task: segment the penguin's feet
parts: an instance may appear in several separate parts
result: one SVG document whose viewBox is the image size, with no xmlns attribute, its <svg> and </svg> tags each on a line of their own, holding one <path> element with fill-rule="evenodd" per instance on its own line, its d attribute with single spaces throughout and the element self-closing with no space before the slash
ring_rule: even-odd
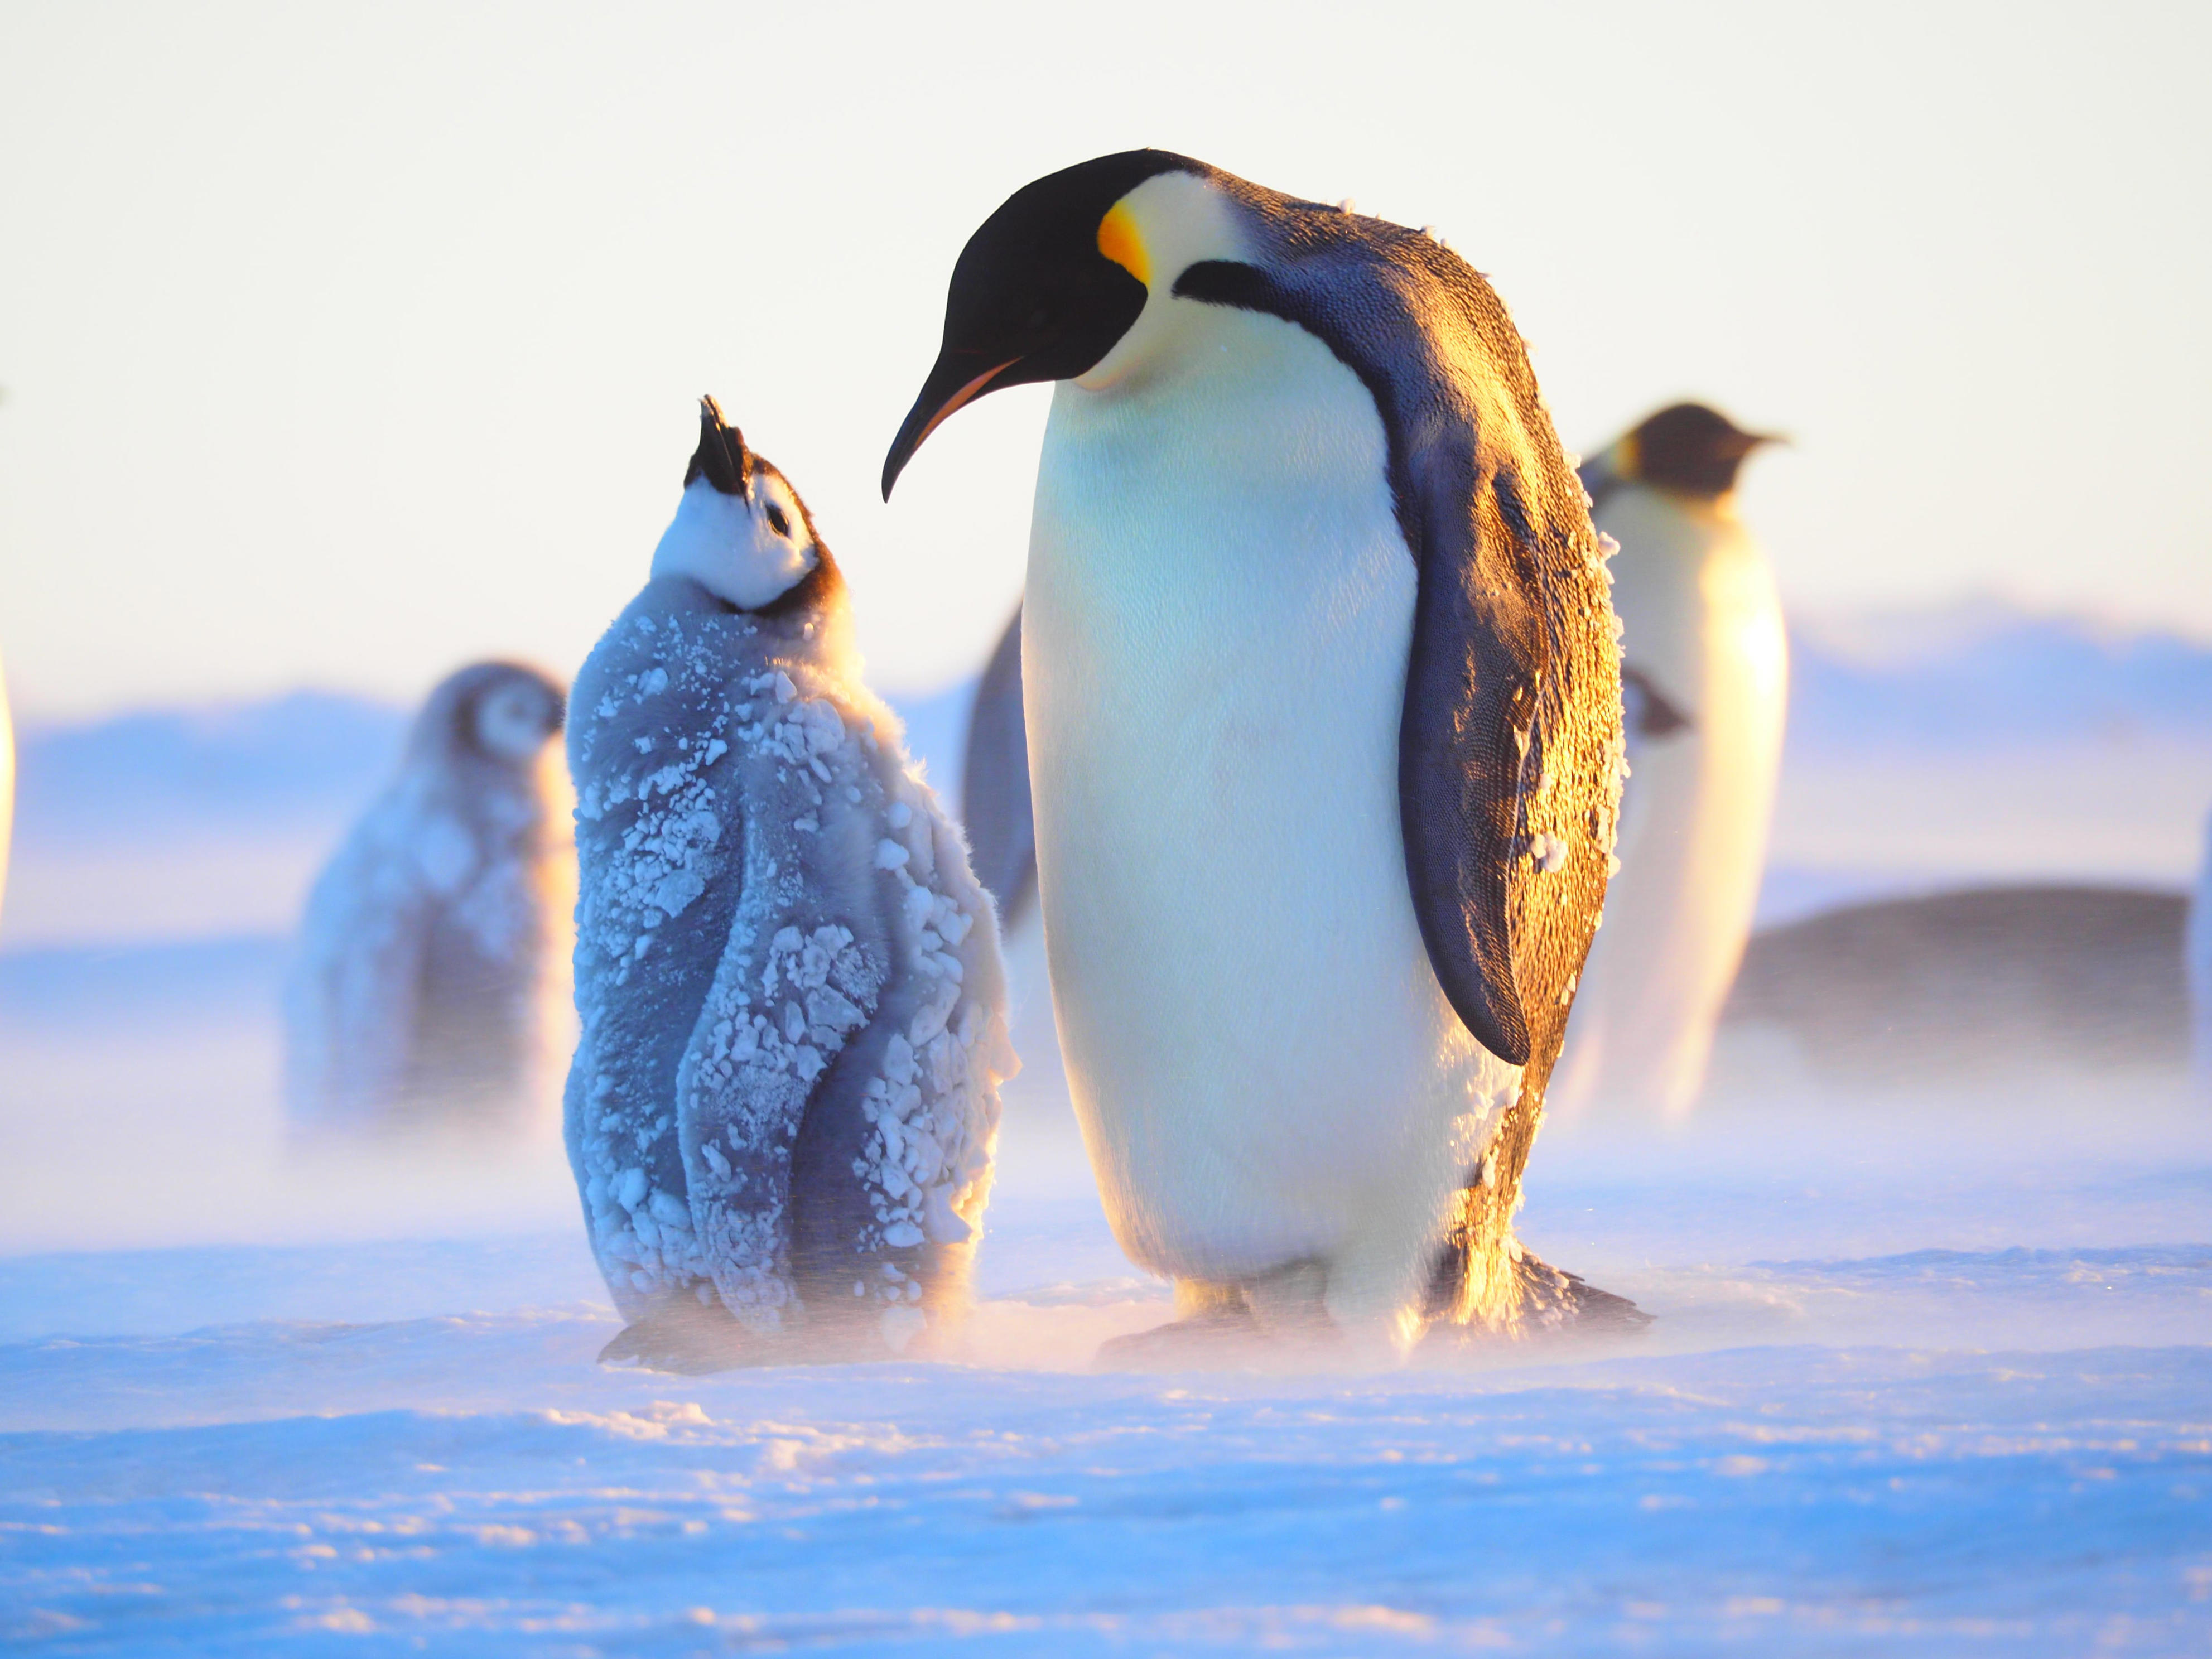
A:
<svg viewBox="0 0 2212 1659">
<path fill-rule="evenodd" d="M 1482 1347 L 1503 1340 L 1607 1338 L 1638 1335 L 1654 1319 L 1626 1297 L 1592 1286 L 1578 1275 L 1551 1266 L 1514 1242 L 1510 1243 L 1501 1263 L 1510 1275 L 1507 1284 L 1510 1302 L 1504 1306 L 1482 1310 L 1471 1317 L 1455 1318 L 1432 1308 L 1422 1345 L 1431 1351 Z"/>
<path fill-rule="evenodd" d="M 679 1305 L 661 1308 L 628 1326 L 601 1349 L 599 1363 L 686 1375 L 696 1375 L 761 1364 L 767 1359 L 737 1322 L 719 1309 Z"/>
<path fill-rule="evenodd" d="M 1259 1322 L 1242 1300 L 1211 1306 L 1146 1331 L 1109 1339 L 1100 1346 L 1093 1360 L 1094 1370 L 1144 1371 L 1217 1368 L 1249 1358 L 1265 1340 Z"/>
<path fill-rule="evenodd" d="M 1653 1322 L 1653 1317 L 1627 1298 L 1591 1285 L 1577 1274 L 1551 1266 L 1524 1249 L 1515 1267 L 1521 1293 L 1522 1318 L 1527 1325 L 1540 1331 L 1560 1330 L 1577 1334 L 1636 1334 Z"/>
<path fill-rule="evenodd" d="M 1102 1343 L 1093 1363 L 1096 1369 L 1141 1370 L 1194 1369 L 1283 1363 L 1317 1353 L 1339 1356 L 1344 1344 L 1322 1300 L 1327 1277 L 1319 1262 L 1298 1262 L 1240 1285 L 1212 1285 L 1178 1279 L 1176 1291 L 1179 1317 L 1167 1324 Z"/>
</svg>

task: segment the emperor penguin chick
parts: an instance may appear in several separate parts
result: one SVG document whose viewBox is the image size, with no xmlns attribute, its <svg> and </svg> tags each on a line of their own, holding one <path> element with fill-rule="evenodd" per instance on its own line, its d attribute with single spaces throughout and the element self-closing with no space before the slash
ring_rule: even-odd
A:
<svg viewBox="0 0 2212 1659">
<path fill-rule="evenodd" d="M 1771 437 L 1742 430 L 1719 412 L 1685 403 L 1654 413 L 1583 468 L 1596 528 L 1620 544 L 1610 562 L 1614 606 L 1621 620 L 1629 777 L 1604 927 L 1589 955 L 1555 1096 L 1562 1109 L 1679 1115 L 1701 1091 L 1716 1029 L 1746 946 L 1761 878 L 1781 756 L 1786 707 L 1787 641 L 1777 585 L 1766 556 L 1736 512 L 1735 492 L 1741 463 Z"/>
<path fill-rule="evenodd" d="M 1024 185 L 974 232 L 952 270 L 939 356 L 885 459 L 885 494 L 933 428 L 976 397 L 1020 382 L 1056 381 L 1039 468 L 1019 646 L 1037 884 L 1058 1031 L 1076 1113 L 1116 1238 L 1134 1261 L 1175 1280 L 1185 1319 L 1111 1355 L 1141 1364 L 1256 1334 L 1407 1346 L 1433 1325 L 1509 1333 L 1626 1307 L 1528 1255 L 1510 1224 L 1546 1085 L 1603 899 L 1620 765 L 1618 657 L 1595 538 L 1515 327 L 1480 274 L 1423 233 L 1266 189 L 1187 156 L 1143 149 L 1096 159 Z"/>
<path fill-rule="evenodd" d="M 580 885 L 574 981 L 582 1031 L 565 1099 L 568 1145 L 595 1255 L 628 1327 L 602 1356 L 672 1370 L 894 1354 L 941 1332 L 959 1311 L 991 1175 L 1000 1081 L 1013 1072 L 994 908 L 969 871 L 965 842 L 905 759 L 896 719 L 861 683 L 844 583 L 798 494 L 708 399 L 678 512 L 654 552 L 649 580 L 590 654 L 574 687 L 568 756 L 577 793 Z"/>
<path fill-rule="evenodd" d="M 316 881 L 307 905 L 287 989 L 287 1097 L 293 1124 L 304 1130 L 516 1129 L 550 1108 L 560 991 L 557 966 L 570 880 L 567 828 L 545 752 L 562 721 L 562 691 L 536 668 L 489 661 L 457 671 L 434 689 L 413 726 L 398 774 L 362 818 Z"/>
</svg>

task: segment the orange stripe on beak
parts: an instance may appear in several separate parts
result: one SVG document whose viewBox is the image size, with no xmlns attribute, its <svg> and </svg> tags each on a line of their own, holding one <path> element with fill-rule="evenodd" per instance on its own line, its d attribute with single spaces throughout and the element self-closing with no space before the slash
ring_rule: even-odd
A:
<svg viewBox="0 0 2212 1659">
<path fill-rule="evenodd" d="M 987 390 L 990 381 L 1020 359 L 1009 359 L 976 376 L 955 392 L 933 415 L 914 441 L 913 447 L 917 449 L 945 421 Z"/>
</svg>

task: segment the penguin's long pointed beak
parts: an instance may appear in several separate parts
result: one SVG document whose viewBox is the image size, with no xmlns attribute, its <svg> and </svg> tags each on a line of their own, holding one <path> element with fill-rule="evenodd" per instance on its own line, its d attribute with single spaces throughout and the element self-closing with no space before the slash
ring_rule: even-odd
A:
<svg viewBox="0 0 2212 1659">
<path fill-rule="evenodd" d="M 882 495 L 887 502 L 898 476 L 927 437 L 951 415 L 992 388 L 993 383 L 1021 359 L 1014 358 L 978 368 L 979 359 L 972 353 L 947 351 L 938 359 L 888 453 L 882 476 Z"/>
<path fill-rule="evenodd" d="M 1746 458 L 1760 448 L 1771 446 L 1790 447 L 1793 441 L 1787 434 L 1737 429 L 1731 434 L 1727 447 L 1739 459 Z"/>
</svg>

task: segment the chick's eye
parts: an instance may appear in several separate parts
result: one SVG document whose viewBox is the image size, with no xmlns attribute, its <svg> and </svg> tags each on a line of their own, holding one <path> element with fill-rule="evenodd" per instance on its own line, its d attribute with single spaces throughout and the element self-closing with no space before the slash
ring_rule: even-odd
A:
<svg viewBox="0 0 2212 1659">
<path fill-rule="evenodd" d="M 772 502 L 766 507 L 765 515 L 770 526 L 778 535 L 787 537 L 789 533 L 789 521 L 787 515 L 779 505 Z"/>
</svg>

